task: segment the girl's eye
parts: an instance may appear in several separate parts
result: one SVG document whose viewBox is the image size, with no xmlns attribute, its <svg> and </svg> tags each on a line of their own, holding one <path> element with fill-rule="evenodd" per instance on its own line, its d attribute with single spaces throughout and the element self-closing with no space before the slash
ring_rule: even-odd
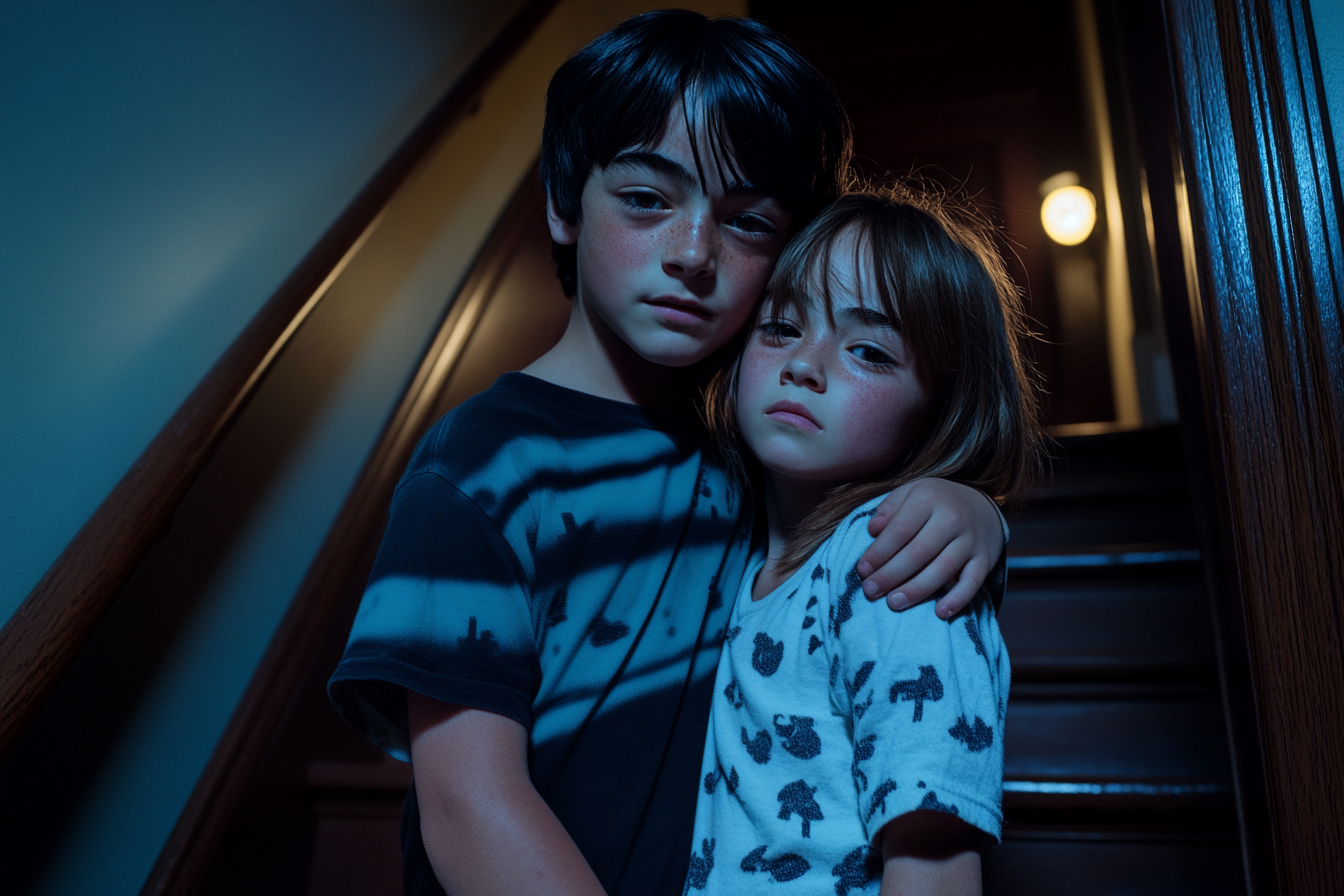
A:
<svg viewBox="0 0 1344 896">
<path fill-rule="evenodd" d="M 770 238 L 778 236 L 777 230 L 765 219 L 752 214 L 739 214 L 727 220 L 727 225 L 741 232 L 755 237 Z"/>
<path fill-rule="evenodd" d="M 666 207 L 664 202 L 658 194 L 650 191 L 633 191 L 620 194 L 623 201 L 633 208 L 643 211 L 653 211 Z"/>
<path fill-rule="evenodd" d="M 767 342 L 777 344 L 788 338 L 797 338 L 801 336 L 800 330 L 789 322 L 781 320 L 762 320 L 756 328 Z"/>
<path fill-rule="evenodd" d="M 896 362 L 888 353 L 872 345 L 861 344 L 853 347 L 850 351 L 860 360 L 870 364 L 885 366 L 893 366 Z"/>
</svg>

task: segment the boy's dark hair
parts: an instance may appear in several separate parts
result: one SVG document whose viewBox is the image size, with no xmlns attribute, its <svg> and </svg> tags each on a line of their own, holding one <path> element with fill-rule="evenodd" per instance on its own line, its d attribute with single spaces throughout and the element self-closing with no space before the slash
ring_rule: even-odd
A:
<svg viewBox="0 0 1344 896">
<path fill-rule="evenodd" d="M 848 176 L 851 147 L 849 121 L 828 82 L 787 40 L 756 21 L 727 17 L 712 19 L 687 10 L 663 10 L 632 17 L 599 37 L 562 64 L 548 86 L 540 168 L 543 184 L 560 217 L 572 226 L 581 223 L 580 196 L 589 175 L 628 148 L 652 146 L 661 139 L 670 109 L 685 96 L 688 127 L 705 129 L 719 173 L 760 186 L 786 208 L 801 227 L 835 195 Z M 576 246 L 553 244 L 553 255 L 564 292 L 572 298 L 576 292 Z M 705 160 L 695 157 L 703 181 Z"/>
<path fill-rule="evenodd" d="M 787 246 L 772 275 L 760 316 L 787 315 L 806 321 L 812 298 L 821 298 L 826 315 L 831 315 L 831 258 L 841 245 L 853 247 L 855 270 L 868 269 L 876 295 L 865 295 L 893 321 L 931 388 L 933 403 L 925 429 L 892 468 L 834 489 L 791 536 L 786 560 L 801 564 L 856 506 L 915 478 L 936 477 L 959 481 L 1006 500 L 1021 499 L 1039 468 L 1042 438 L 1035 377 L 1022 352 L 1028 332 L 1019 291 L 1008 276 L 995 243 L 996 229 L 968 202 L 910 181 L 846 193 L 827 208 Z M 708 387 L 705 412 L 731 455 L 745 450 L 737 424 L 735 399 L 739 362 L 723 367 Z M 842 240 L 850 232 L 859 237 L 849 244 Z"/>
</svg>

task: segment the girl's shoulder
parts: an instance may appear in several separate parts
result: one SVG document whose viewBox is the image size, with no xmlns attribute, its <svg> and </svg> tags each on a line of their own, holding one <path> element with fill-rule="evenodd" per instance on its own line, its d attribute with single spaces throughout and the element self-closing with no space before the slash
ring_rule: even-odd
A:
<svg viewBox="0 0 1344 896">
<path fill-rule="evenodd" d="M 817 607 L 818 618 L 829 622 L 821 636 L 822 642 L 893 642 L 906 638 L 941 641 L 954 637 L 949 622 L 936 616 L 936 601 L 928 600 L 900 612 L 890 611 L 885 600 L 870 600 L 862 592 L 862 580 L 857 571 L 857 563 L 874 539 L 868 532 L 869 521 L 886 495 L 881 495 L 852 510 L 802 567 L 804 588 L 808 593 L 808 605 Z M 962 615 L 979 618 L 989 612 L 992 622 L 992 609 L 982 589 Z"/>
<path fill-rule="evenodd" d="M 824 614 L 833 603 L 848 606 L 854 601 L 866 603 L 861 591 L 862 581 L 857 571 L 858 560 L 872 543 L 874 538 L 868 533 L 868 523 L 884 496 L 880 496 L 856 508 L 847 515 L 831 534 L 804 562 L 795 575 L 801 577 L 802 581 L 793 583 L 809 593 L 809 604 L 820 603 Z"/>
<path fill-rule="evenodd" d="M 883 494 L 868 501 L 851 511 L 805 563 L 804 567 L 813 567 L 820 562 L 831 568 L 842 568 L 848 572 L 853 572 L 858 560 L 875 539 L 868 531 L 869 522 L 887 495 Z M 852 556 L 852 562 L 845 561 Z"/>
</svg>

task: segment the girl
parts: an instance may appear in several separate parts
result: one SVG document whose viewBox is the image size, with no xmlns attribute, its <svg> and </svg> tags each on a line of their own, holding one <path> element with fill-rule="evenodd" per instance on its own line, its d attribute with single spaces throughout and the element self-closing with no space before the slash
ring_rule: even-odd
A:
<svg viewBox="0 0 1344 896">
<path fill-rule="evenodd" d="M 938 619 L 930 603 L 896 615 L 856 597 L 860 583 L 850 570 L 870 542 L 865 521 L 889 490 L 916 477 L 937 476 L 964 482 L 1008 500 L 1025 488 L 1039 438 L 1034 399 L 1017 344 L 1024 331 L 1018 295 L 993 247 L 991 228 L 949 200 L 905 185 L 850 194 L 834 202 L 786 248 L 740 357 L 710 385 L 707 412 L 731 452 L 740 446 L 766 500 L 769 553 L 749 569 L 734 609 L 717 673 L 686 891 L 749 893 L 979 893 L 981 841 L 999 837 L 1004 713 L 1009 683 L 1009 664 L 990 603 L 981 595 L 949 623 Z"/>
</svg>

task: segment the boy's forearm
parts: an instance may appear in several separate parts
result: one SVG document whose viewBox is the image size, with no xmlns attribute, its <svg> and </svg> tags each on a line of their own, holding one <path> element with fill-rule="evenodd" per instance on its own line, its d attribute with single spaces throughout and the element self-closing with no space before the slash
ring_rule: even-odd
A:
<svg viewBox="0 0 1344 896">
<path fill-rule="evenodd" d="M 941 858 L 926 858 L 910 856 L 896 856 L 884 862 L 880 896 L 980 896 L 982 889 L 980 855 L 974 851 L 968 851 Z"/>
<path fill-rule="evenodd" d="M 412 754 L 423 841 L 435 875 L 449 896 L 490 894 L 558 894 L 562 896 L 604 896 L 601 885 L 570 836 L 531 783 L 526 764 L 527 732 L 518 722 L 485 711 L 447 707 L 412 695 L 408 702 L 412 724 Z"/>
<path fill-rule="evenodd" d="M 434 822 L 422 815 L 422 836 L 437 879 L 450 896 L 461 894 L 557 894 L 567 896 L 602 896 L 603 890 L 581 853 L 558 820 L 533 789 L 530 793 L 504 793 L 497 800 L 457 806 L 437 814 Z M 423 813 L 428 800 L 418 792 Z"/>
<path fill-rule="evenodd" d="M 899 816 L 885 824 L 875 839 L 883 861 L 881 896 L 982 896 L 981 862 L 977 847 L 980 836 L 978 831 L 955 816 L 927 810 L 918 810 Z"/>
</svg>

